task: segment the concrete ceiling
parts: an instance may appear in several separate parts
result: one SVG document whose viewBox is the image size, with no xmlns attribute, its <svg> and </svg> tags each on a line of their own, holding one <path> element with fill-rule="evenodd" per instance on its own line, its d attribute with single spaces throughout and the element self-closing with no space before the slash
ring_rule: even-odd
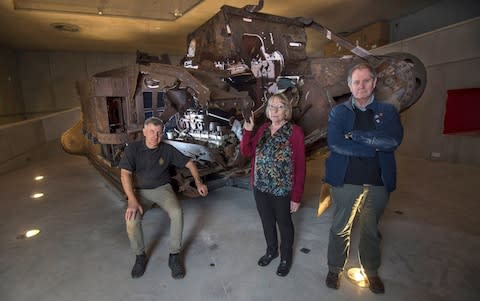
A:
<svg viewBox="0 0 480 301">
<path fill-rule="evenodd" d="M 165 53 L 182 56 L 185 52 L 187 35 L 214 15 L 222 5 L 241 7 L 251 4 L 257 4 L 258 0 L 98 0 L 55 1 L 0 0 L 0 44 L 14 49 L 29 50 L 88 51 L 117 52 L 134 52 L 138 50 L 152 54 Z M 296 0 L 266 0 L 261 12 L 289 17 L 303 16 L 312 19 L 336 32 L 353 32 L 365 26 L 378 21 L 389 21 L 415 12 L 438 1 L 431 0 Z M 315 53 L 316 47 L 320 45 L 317 41 L 320 36 L 309 36 L 309 53 Z M 33 9 L 35 5 L 50 9 L 48 11 Z M 75 30 L 73 32 L 57 30 L 53 27 Z M 157 17 L 161 19 L 171 19 L 172 21 L 151 19 Z M 73 10 L 83 12 L 73 14 Z M 30 9 L 17 9 L 22 6 Z M 75 25 L 71 29 L 68 24 Z"/>
</svg>

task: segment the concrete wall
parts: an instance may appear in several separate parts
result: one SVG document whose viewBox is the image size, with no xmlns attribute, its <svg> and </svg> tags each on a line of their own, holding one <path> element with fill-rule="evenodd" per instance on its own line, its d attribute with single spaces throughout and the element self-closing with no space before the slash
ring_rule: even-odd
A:
<svg viewBox="0 0 480 301">
<path fill-rule="evenodd" d="M 17 67 L 17 61 L 15 52 L 13 50 L 0 46 L 0 124 L 2 124 L 19 121 L 25 119 L 24 112 L 24 106 L 19 83 Z"/>
<path fill-rule="evenodd" d="M 405 130 L 405 138 L 398 152 L 406 155 L 415 157 L 428 158 L 456 163 L 480 166 L 480 136 L 443 135 L 443 120 L 448 89 L 480 88 L 480 78 L 479 74 L 480 68 L 480 17 L 472 19 L 408 39 L 381 47 L 373 51 L 376 54 L 384 54 L 394 52 L 407 52 L 417 56 L 427 67 L 427 84 L 425 92 L 419 101 L 401 115 Z"/>
<path fill-rule="evenodd" d="M 394 42 L 402 40 L 424 33 L 428 32 L 466 20 L 480 16 L 480 1 L 476 0 L 443 0 L 407 16 L 394 20 L 390 22 L 390 31 L 391 42 Z"/>
<path fill-rule="evenodd" d="M 133 64 L 136 58 L 135 54 L 90 53 L 68 52 L 26 51 L 17 51 L 19 80 L 22 90 L 26 118 L 31 118 L 75 107 L 80 105 L 80 100 L 76 90 L 76 81 L 90 78 L 93 74 L 111 69 Z"/>
<path fill-rule="evenodd" d="M 46 147 L 48 144 L 53 143 L 59 146 L 58 138 L 62 135 L 62 133 L 74 125 L 80 118 L 80 107 L 76 107 L 65 111 L 27 120 L 0 126 L 0 173 L 6 172 L 26 165 L 29 161 L 42 159 L 48 156 L 48 151 Z"/>
</svg>

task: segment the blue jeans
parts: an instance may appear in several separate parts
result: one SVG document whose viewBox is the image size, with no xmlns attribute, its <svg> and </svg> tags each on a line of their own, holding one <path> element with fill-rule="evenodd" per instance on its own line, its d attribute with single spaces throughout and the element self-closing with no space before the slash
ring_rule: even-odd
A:
<svg viewBox="0 0 480 301">
<path fill-rule="evenodd" d="M 360 239 L 359 246 L 360 260 L 367 276 L 376 276 L 381 263 L 381 255 L 380 251 L 381 235 L 378 229 L 378 223 L 388 201 L 389 195 L 387 189 L 383 186 L 376 186 L 344 184 L 343 186 L 331 187 L 331 195 L 334 206 L 334 213 L 333 220 L 329 235 L 328 256 L 329 271 L 339 273 L 343 270 L 349 254 L 351 231 L 355 217 L 358 213 L 358 222 L 360 229 Z"/>
<path fill-rule="evenodd" d="M 144 189 L 136 191 L 140 195 L 139 201 L 144 209 L 144 213 L 153 206 L 154 202 L 167 212 L 170 219 L 170 230 L 169 249 L 170 253 L 175 254 L 180 252 L 181 246 L 183 226 L 183 212 L 175 193 L 170 184 L 166 184 L 153 189 Z M 127 234 L 130 241 L 131 248 L 136 255 L 139 255 L 145 252 L 145 248 L 142 224 L 142 215 L 137 212 L 135 218 L 128 221 L 126 223 Z"/>
</svg>

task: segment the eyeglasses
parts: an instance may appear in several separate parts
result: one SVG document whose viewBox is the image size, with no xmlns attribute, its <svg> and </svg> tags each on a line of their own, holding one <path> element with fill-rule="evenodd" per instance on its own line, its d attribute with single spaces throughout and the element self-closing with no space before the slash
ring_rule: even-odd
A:
<svg viewBox="0 0 480 301">
<path fill-rule="evenodd" d="M 272 105 L 268 105 L 268 107 L 270 110 L 274 110 L 274 111 L 278 110 L 282 110 L 286 109 L 286 106 L 282 105 L 276 105 L 278 106 Z"/>
</svg>

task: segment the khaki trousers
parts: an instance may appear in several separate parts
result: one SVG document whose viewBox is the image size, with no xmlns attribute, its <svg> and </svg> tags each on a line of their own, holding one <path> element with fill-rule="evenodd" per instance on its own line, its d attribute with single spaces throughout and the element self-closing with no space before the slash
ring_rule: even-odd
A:
<svg viewBox="0 0 480 301">
<path fill-rule="evenodd" d="M 169 249 L 170 253 L 175 254 L 180 252 L 181 248 L 183 225 L 183 213 L 179 202 L 170 184 L 166 184 L 153 189 L 143 189 L 136 191 L 139 197 L 139 201 L 144 209 L 144 214 L 155 204 L 156 204 L 166 211 L 170 219 L 170 228 Z M 142 222 L 143 216 L 137 213 L 134 219 L 126 222 L 126 228 L 128 237 L 130 241 L 131 248 L 136 255 L 139 255 L 145 252 L 144 235 L 143 236 Z"/>
</svg>

